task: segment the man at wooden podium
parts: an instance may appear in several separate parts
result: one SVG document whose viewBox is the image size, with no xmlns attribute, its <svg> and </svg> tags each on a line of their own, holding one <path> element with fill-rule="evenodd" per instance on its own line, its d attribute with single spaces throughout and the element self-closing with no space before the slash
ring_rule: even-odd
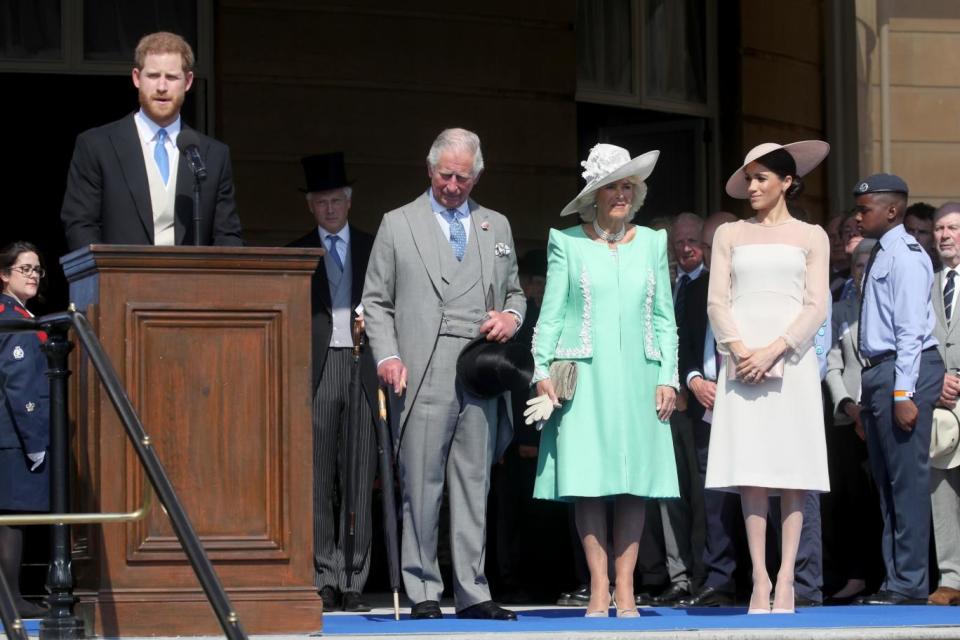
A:
<svg viewBox="0 0 960 640">
<path fill-rule="evenodd" d="M 360 612 L 371 610 L 360 596 L 368 576 L 370 564 L 372 487 L 376 460 L 376 447 L 373 420 L 378 386 L 374 361 L 368 348 L 362 354 L 360 367 L 365 401 L 358 407 L 360 430 L 356 435 L 356 486 L 352 489 L 356 514 L 352 563 L 345 567 L 343 544 L 347 517 L 343 498 L 344 478 L 350 463 L 345 458 L 348 423 L 353 320 L 360 301 L 373 238 L 347 222 L 351 204 L 352 190 L 346 177 L 343 153 L 336 152 L 309 156 L 301 159 L 306 179 L 306 202 L 318 226 L 289 245 L 293 247 L 321 247 L 327 250 L 312 280 L 312 323 L 314 478 L 314 558 L 317 586 L 326 612 L 341 606 L 345 611 Z"/>
<path fill-rule="evenodd" d="M 70 252 L 95 243 L 147 245 L 242 245 L 240 222 L 236 211 L 231 163 L 227 146 L 192 129 L 181 122 L 180 111 L 193 79 L 194 54 L 189 44 L 180 36 L 165 31 L 143 36 L 136 49 L 132 80 L 138 90 L 140 110 L 119 120 L 84 132 L 78 136 L 70 166 L 61 214 Z M 178 143 L 194 140 L 195 161 L 204 164 L 207 176 L 201 185 L 199 242 L 195 241 L 193 203 L 194 177 L 190 161 L 178 150 Z"/>
</svg>

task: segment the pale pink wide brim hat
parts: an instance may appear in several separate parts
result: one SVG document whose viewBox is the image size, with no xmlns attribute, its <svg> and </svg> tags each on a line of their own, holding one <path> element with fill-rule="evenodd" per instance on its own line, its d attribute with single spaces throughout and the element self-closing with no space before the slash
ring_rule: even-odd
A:
<svg viewBox="0 0 960 640">
<path fill-rule="evenodd" d="M 784 149 L 793 157 L 796 164 L 797 176 L 802 177 L 818 166 L 829 153 L 830 145 L 824 141 L 816 140 L 806 140 L 783 145 L 775 143 L 764 143 L 756 146 L 748 152 L 741 167 L 731 175 L 726 184 L 726 193 L 735 199 L 748 199 L 747 184 L 743 171 L 746 166 L 769 153 L 778 149 Z"/>
<path fill-rule="evenodd" d="M 652 172 L 659 156 L 659 150 L 650 151 L 632 159 L 626 149 L 611 144 L 599 143 L 591 149 L 587 160 L 580 163 L 584 170 L 582 177 L 588 182 L 582 191 L 560 211 L 561 216 L 582 212 L 592 206 L 594 201 L 592 194 L 602 187 L 625 178 L 634 177 L 642 181 L 646 180 Z"/>
</svg>

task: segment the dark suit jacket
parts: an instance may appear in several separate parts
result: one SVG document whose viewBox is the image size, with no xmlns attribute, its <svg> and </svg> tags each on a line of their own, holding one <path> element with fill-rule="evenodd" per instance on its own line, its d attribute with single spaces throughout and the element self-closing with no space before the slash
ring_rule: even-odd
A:
<svg viewBox="0 0 960 640">
<path fill-rule="evenodd" d="M 78 136 L 70 166 L 61 213 L 70 252 L 93 243 L 148 245 L 154 244 L 153 216 L 148 179 L 141 144 L 132 114 L 119 120 L 84 132 Z M 201 187 L 201 245 L 242 246 L 240 222 L 236 210 L 229 148 L 222 143 L 200 134 L 200 151 L 209 174 Z M 183 157 L 178 164 L 175 206 L 175 245 L 194 245 L 192 192 L 194 179 L 187 161 Z"/>
<path fill-rule="evenodd" d="M 678 353 L 680 380 L 684 385 L 687 375 L 694 370 L 702 372 L 703 366 L 703 351 L 708 323 L 707 308 L 707 296 L 709 281 L 709 271 L 704 271 L 702 275 L 688 285 L 685 293 L 684 318 L 678 318 Z M 705 410 L 691 391 L 688 395 L 687 415 L 692 419 L 698 421 L 702 419 Z"/>
<path fill-rule="evenodd" d="M 325 266 L 325 262 L 322 258 L 312 278 L 311 306 L 312 310 L 312 341 L 313 387 L 314 391 L 321 382 L 326 358 L 332 335 L 332 322 L 331 299 Z M 366 274 L 367 265 L 374 240 L 373 236 L 350 225 L 350 245 L 349 249 L 352 271 L 351 294 L 351 308 L 355 309 L 360 303 Z M 374 416 L 378 415 L 377 398 L 378 381 L 375 364 L 369 344 L 365 344 L 361 356 L 361 377 L 364 391 L 372 408 Z M 323 248 L 318 231 L 315 228 L 302 237 L 288 244 L 289 247 Z"/>
</svg>

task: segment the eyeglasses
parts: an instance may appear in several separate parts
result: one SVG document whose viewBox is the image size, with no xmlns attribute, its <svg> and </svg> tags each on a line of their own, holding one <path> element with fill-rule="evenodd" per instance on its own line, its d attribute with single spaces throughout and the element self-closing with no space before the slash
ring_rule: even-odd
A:
<svg viewBox="0 0 960 640">
<path fill-rule="evenodd" d="M 36 274 L 40 278 L 45 277 L 45 269 L 38 265 L 22 265 L 11 267 L 11 270 L 17 271 L 26 277 Z"/>
</svg>

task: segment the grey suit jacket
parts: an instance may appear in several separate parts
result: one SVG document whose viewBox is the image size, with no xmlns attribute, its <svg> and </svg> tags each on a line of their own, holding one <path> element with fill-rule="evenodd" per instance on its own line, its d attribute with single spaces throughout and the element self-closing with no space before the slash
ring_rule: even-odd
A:
<svg viewBox="0 0 960 640">
<path fill-rule="evenodd" d="M 941 267 L 934 275 L 931 295 L 936 323 L 933 332 L 938 344 L 938 349 L 947 371 L 954 369 L 960 369 L 960 331 L 957 327 L 960 323 L 959 317 L 954 317 L 948 327 L 945 316 L 943 301 L 944 271 Z M 957 282 L 958 288 L 954 295 L 960 295 L 960 278 L 954 281 Z"/>
<path fill-rule="evenodd" d="M 451 247 L 443 241 L 428 197 L 426 192 L 414 201 L 384 215 L 375 240 L 368 265 L 362 300 L 367 333 L 376 363 L 390 356 L 399 356 L 408 369 L 408 386 L 403 396 L 391 403 L 395 447 L 399 445 L 410 409 L 415 402 L 439 335 L 442 316 L 442 294 L 444 286 L 440 250 L 449 251 Z M 483 292 L 493 291 L 492 301 L 494 310 L 512 309 L 523 315 L 527 302 L 518 281 L 516 256 L 510 224 L 502 214 L 483 207 L 471 200 L 469 204 L 473 226 L 471 233 L 476 233 L 481 256 L 481 284 Z M 512 435 L 508 397 L 501 405 L 497 448 L 499 456 Z M 496 255 L 495 248 L 501 242 L 510 249 L 506 255 Z"/>
<path fill-rule="evenodd" d="M 845 425 L 852 424 L 853 420 L 839 410 L 841 402 L 848 398 L 855 402 L 859 402 L 860 394 L 862 363 L 857 345 L 858 335 L 859 298 L 847 298 L 834 303 L 832 311 L 832 345 L 827 357 L 827 371 L 825 380 L 829 389 L 834 408 L 835 425 Z"/>
</svg>

